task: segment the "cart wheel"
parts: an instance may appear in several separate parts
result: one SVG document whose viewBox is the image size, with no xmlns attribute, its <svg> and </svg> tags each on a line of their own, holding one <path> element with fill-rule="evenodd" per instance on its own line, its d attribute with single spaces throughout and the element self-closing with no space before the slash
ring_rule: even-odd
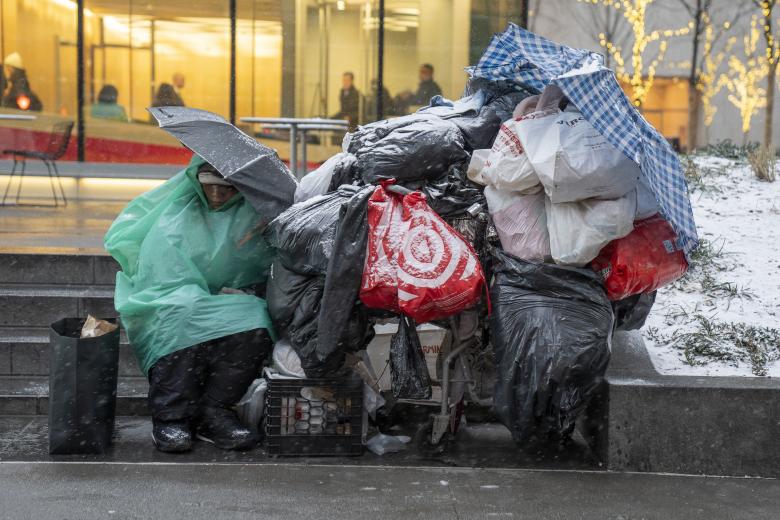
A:
<svg viewBox="0 0 780 520">
<path fill-rule="evenodd" d="M 438 444 L 433 444 L 431 441 L 433 425 L 433 420 L 431 419 L 418 428 L 414 438 L 414 442 L 419 454 L 424 458 L 429 458 L 443 455 L 447 450 L 450 444 L 454 439 L 453 434 L 448 430 L 441 439 Z"/>
</svg>

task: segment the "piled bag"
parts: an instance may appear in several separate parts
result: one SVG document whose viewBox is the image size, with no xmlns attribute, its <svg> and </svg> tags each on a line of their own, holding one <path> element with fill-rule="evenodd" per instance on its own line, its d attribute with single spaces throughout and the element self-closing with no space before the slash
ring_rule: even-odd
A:
<svg viewBox="0 0 780 520">
<path fill-rule="evenodd" d="M 639 167 L 611 144 L 588 123 L 570 102 L 563 111 L 559 107 L 566 103 L 562 93 L 556 86 L 548 86 L 541 95 L 527 98 L 518 104 L 511 119 L 503 123 L 490 152 L 476 151 L 469 168 L 470 179 L 487 185 L 485 192 L 489 209 L 504 250 L 520 258 L 533 261 L 544 261 L 551 257 L 555 263 L 580 267 L 587 265 L 609 242 L 628 235 L 638 211 L 637 190 L 641 188 Z M 544 189 L 544 218 L 538 198 L 527 198 Z M 642 200 L 646 206 L 654 200 L 644 190 Z M 549 245 L 540 238 L 546 232 Z M 537 214 L 530 213 L 533 207 Z"/>
<path fill-rule="evenodd" d="M 669 223 L 658 215 L 654 217 L 636 222 L 633 231 L 625 237 L 612 242 L 603 249 L 591 264 L 592 268 L 603 276 L 608 297 L 612 300 L 621 300 L 630 296 L 651 292 L 678 279 L 686 273 L 688 265 L 684 255 L 676 246 L 676 237 Z"/>
<path fill-rule="evenodd" d="M 520 444 L 535 436 L 543 439 L 565 437 L 572 432 L 577 416 L 593 396 L 602 380 L 609 360 L 612 325 L 612 311 L 597 274 L 590 270 L 526 262 L 498 251 L 490 295 L 494 308 L 490 321 L 490 327 L 497 367 L 497 380 L 494 399 L 495 410 L 502 423 L 509 428 L 515 441 Z"/>
<path fill-rule="evenodd" d="M 487 186 L 484 191 L 491 216 L 503 250 L 519 258 L 537 262 L 551 261 L 551 247 L 545 210 L 545 193 L 539 189 L 536 193 L 528 194 L 506 193 L 491 186 Z"/>
<path fill-rule="evenodd" d="M 365 307 L 349 305 L 339 301 L 338 297 L 326 299 L 328 277 L 334 278 L 332 264 L 338 264 L 341 269 L 351 268 L 350 260 L 340 253 L 349 246 L 339 232 L 343 210 L 364 195 L 359 187 L 344 185 L 336 191 L 294 204 L 269 224 L 265 234 L 278 253 L 271 269 L 266 291 L 269 312 L 277 334 L 288 342 L 300 358 L 303 369 L 309 377 L 321 377 L 335 372 L 341 367 L 345 353 L 361 350 L 373 338 L 373 329 L 370 325 Z M 337 324 L 336 331 L 327 330 L 324 335 L 320 329 L 320 321 Z M 332 262 L 334 256 L 342 255 L 338 260 Z"/>
<path fill-rule="evenodd" d="M 359 298 L 366 306 L 401 313 L 421 323 L 450 316 L 474 305 L 480 298 L 486 280 L 478 258 L 471 246 L 427 205 L 424 195 L 416 191 L 403 196 L 387 192 L 385 183 L 376 188 L 368 203 L 368 225 L 369 229 L 368 248 Z"/>
</svg>

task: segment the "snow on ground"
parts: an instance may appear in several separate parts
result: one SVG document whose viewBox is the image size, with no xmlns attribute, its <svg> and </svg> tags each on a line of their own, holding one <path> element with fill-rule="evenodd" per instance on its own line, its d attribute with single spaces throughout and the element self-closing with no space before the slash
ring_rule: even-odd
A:
<svg viewBox="0 0 780 520">
<path fill-rule="evenodd" d="M 681 350 L 672 346 L 656 345 L 650 337 L 653 326 L 667 335 L 675 330 L 692 331 L 697 326 L 690 316 L 699 313 L 721 322 L 738 322 L 767 327 L 780 328 L 780 179 L 773 183 L 762 182 L 756 179 L 746 163 L 714 157 L 696 157 L 696 164 L 703 170 L 714 172 L 704 176 L 704 191 L 692 185 L 691 199 L 700 238 L 708 240 L 717 249 L 722 249 L 724 270 L 714 271 L 718 283 L 731 282 L 744 295 L 733 297 L 708 297 L 704 292 L 684 290 L 674 286 L 661 289 L 643 332 L 650 355 L 657 370 L 665 374 L 687 375 L 752 376 L 750 362 L 741 362 L 736 366 L 722 362 L 710 362 L 703 366 L 692 366 L 686 363 Z M 780 377 L 780 360 L 767 365 L 767 376 Z"/>
</svg>

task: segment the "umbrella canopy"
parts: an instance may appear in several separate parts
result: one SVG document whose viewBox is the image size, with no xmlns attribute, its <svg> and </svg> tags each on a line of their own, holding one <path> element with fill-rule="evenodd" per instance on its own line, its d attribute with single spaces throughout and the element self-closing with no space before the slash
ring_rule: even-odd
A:
<svg viewBox="0 0 780 520">
<path fill-rule="evenodd" d="M 218 115 L 207 111 L 184 107 L 153 107 L 148 109 L 158 122 L 160 127 L 175 137 L 184 145 L 209 163 L 232 184 L 239 190 L 258 213 L 268 222 L 277 216 L 292 204 L 297 182 L 274 150 L 261 144 Z"/>
<path fill-rule="evenodd" d="M 477 65 L 466 70 L 471 76 L 494 81 L 508 81 L 524 88 L 540 91 L 550 84 L 557 85 L 588 121 L 613 145 L 638 164 L 654 194 L 664 216 L 672 225 L 678 237 L 679 246 L 687 255 L 698 246 L 698 239 L 686 182 L 678 157 L 669 144 L 644 118 L 630 102 L 618 83 L 613 72 L 603 66 L 603 60 L 600 55 L 587 50 L 571 48 L 548 40 L 510 23 L 505 32 L 495 35 Z"/>
</svg>

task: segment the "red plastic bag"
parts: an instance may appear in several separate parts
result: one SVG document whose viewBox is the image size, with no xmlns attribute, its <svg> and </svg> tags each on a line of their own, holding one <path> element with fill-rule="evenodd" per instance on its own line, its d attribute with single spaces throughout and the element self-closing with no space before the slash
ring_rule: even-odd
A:
<svg viewBox="0 0 780 520">
<path fill-rule="evenodd" d="M 592 268 L 604 277 L 607 294 L 610 300 L 620 300 L 632 295 L 651 292 L 680 278 L 687 271 L 688 265 L 683 252 L 676 247 L 676 236 L 670 224 L 659 215 L 635 222 L 634 229 L 629 235 L 611 242 L 601 250 L 598 256 L 591 263 Z"/>
<path fill-rule="evenodd" d="M 429 207 L 423 194 L 415 192 L 402 197 L 388 192 L 380 185 L 368 201 L 368 220 L 369 228 L 368 247 L 360 295 L 361 301 L 368 307 L 384 309 L 404 314 L 421 323 L 450 316 L 474 305 L 480 298 L 485 282 L 484 274 L 475 252 L 467 242 Z"/>
</svg>

